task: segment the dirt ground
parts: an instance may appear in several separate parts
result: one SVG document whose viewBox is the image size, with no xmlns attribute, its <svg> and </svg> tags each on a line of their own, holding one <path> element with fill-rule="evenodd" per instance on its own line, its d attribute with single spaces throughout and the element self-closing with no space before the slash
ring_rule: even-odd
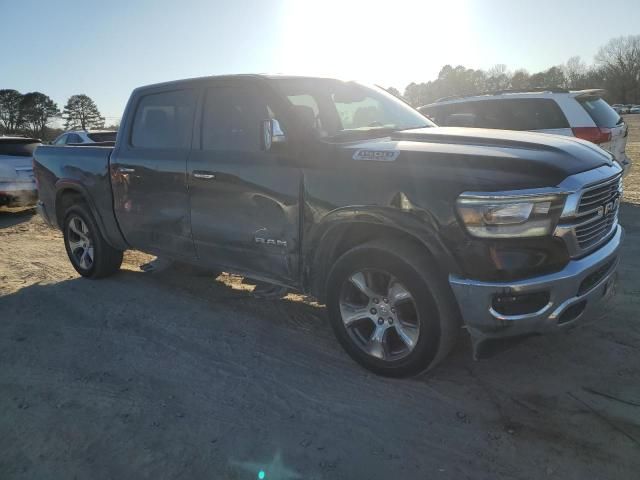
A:
<svg viewBox="0 0 640 480">
<path fill-rule="evenodd" d="M 122 273 L 99 282 L 80 279 L 67 260 L 60 234 L 45 227 L 31 212 L 0 212 L 0 478 L 59 479 L 257 479 L 262 469 L 266 479 L 638 479 L 640 463 L 640 169 L 628 176 L 621 220 L 627 234 L 622 255 L 619 290 L 606 319 L 567 334 L 534 338 L 489 360 L 473 361 L 466 338 L 449 359 L 428 377 L 395 381 L 371 375 L 351 361 L 333 338 L 323 308 L 294 295 L 282 300 L 255 299 L 242 279 L 223 275 L 217 280 L 174 269 L 152 275 L 137 268 L 148 256 L 128 252 Z M 640 165 L 640 115 L 626 119 L 633 125 L 628 151 Z"/>
</svg>

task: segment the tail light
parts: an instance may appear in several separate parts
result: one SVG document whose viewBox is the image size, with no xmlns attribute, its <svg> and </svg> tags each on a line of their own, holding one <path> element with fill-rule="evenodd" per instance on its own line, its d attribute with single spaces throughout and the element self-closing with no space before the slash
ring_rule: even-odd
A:
<svg viewBox="0 0 640 480">
<path fill-rule="evenodd" d="M 572 131 L 575 137 L 583 139 L 591 142 L 597 144 L 605 143 L 611 141 L 612 136 L 612 132 L 610 128 L 596 127 L 573 127 Z"/>
</svg>

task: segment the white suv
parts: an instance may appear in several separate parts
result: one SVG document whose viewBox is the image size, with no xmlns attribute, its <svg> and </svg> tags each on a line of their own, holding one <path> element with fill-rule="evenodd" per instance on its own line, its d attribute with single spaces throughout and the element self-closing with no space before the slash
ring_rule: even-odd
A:
<svg viewBox="0 0 640 480">
<path fill-rule="evenodd" d="M 602 98 L 603 90 L 570 91 L 562 89 L 547 89 L 539 91 L 505 91 L 475 96 L 446 98 L 417 109 L 440 126 L 451 126 L 531 131 L 577 137 L 597 144 L 602 148 L 612 153 L 618 163 L 627 171 L 631 163 L 625 153 L 628 129 L 621 116 Z"/>
<path fill-rule="evenodd" d="M 80 144 L 103 142 L 115 142 L 117 131 L 111 130 L 75 130 L 66 132 L 57 137 L 52 143 L 55 145 Z"/>
</svg>

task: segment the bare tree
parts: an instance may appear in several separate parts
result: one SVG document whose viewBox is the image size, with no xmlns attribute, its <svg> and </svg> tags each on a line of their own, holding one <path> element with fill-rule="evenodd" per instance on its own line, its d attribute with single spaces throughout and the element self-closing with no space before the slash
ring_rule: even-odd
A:
<svg viewBox="0 0 640 480">
<path fill-rule="evenodd" d="M 511 78 L 511 88 L 516 89 L 524 89 L 529 88 L 530 84 L 530 75 L 527 70 L 523 69 L 519 69 L 514 72 Z"/>
<path fill-rule="evenodd" d="M 506 64 L 498 64 L 490 68 L 486 73 L 486 89 L 490 91 L 506 90 L 511 84 L 511 75 L 508 71 Z"/>
<path fill-rule="evenodd" d="M 533 88 L 546 88 L 563 87 L 566 83 L 565 77 L 561 68 L 557 66 L 554 66 L 545 71 L 532 74 L 529 80 L 530 84 L 529 86 Z"/>
<path fill-rule="evenodd" d="M 562 68 L 566 82 L 566 87 L 575 89 L 580 88 L 585 88 L 584 83 L 588 72 L 588 68 L 585 62 L 583 62 L 580 56 L 574 56 L 569 58 Z"/>
<path fill-rule="evenodd" d="M 640 101 L 640 35 L 616 37 L 600 48 L 595 58 L 596 62 L 601 67 L 606 85 L 608 90 L 617 92 L 615 96 L 618 101 L 625 103 L 632 102 L 636 103 Z"/>
<path fill-rule="evenodd" d="M 0 122 L 5 132 L 10 133 L 14 133 L 21 125 L 20 106 L 22 95 L 18 91 L 11 89 L 2 89 L 0 92 Z"/>
<path fill-rule="evenodd" d="M 40 92 L 33 92 L 23 95 L 20 104 L 21 117 L 23 121 L 24 126 L 33 136 L 42 137 L 46 126 L 51 122 L 52 118 L 56 116 L 60 113 L 58 108 L 54 101 L 46 95 Z"/>
<path fill-rule="evenodd" d="M 89 96 L 82 94 L 71 96 L 64 108 L 63 115 L 66 121 L 65 125 L 65 129 L 76 128 L 88 129 L 93 128 L 102 128 L 105 120 L 101 115 L 94 101 Z"/>
</svg>

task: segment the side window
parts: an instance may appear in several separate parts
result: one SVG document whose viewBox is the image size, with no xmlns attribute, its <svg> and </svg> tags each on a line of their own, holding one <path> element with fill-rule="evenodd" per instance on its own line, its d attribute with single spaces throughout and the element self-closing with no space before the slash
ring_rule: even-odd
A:
<svg viewBox="0 0 640 480">
<path fill-rule="evenodd" d="M 478 102 L 468 102 L 466 103 L 456 103 L 450 104 L 444 107 L 441 116 L 443 119 L 442 125 L 456 127 L 468 127 L 470 128 L 479 127 L 477 120 L 476 107 L 478 106 Z"/>
<path fill-rule="evenodd" d="M 567 120 L 562 111 L 555 101 L 551 99 L 514 99 L 502 101 L 504 107 L 511 115 L 510 123 L 513 130 L 535 130 L 550 129 L 569 128 Z"/>
<path fill-rule="evenodd" d="M 194 113 L 196 100 L 196 93 L 191 90 L 178 90 L 147 95 L 141 98 L 136 109 L 131 136 L 131 144 L 135 147 L 165 149 L 186 149 L 190 147 Z"/>
<path fill-rule="evenodd" d="M 323 136 L 327 134 L 322 127 L 322 122 L 320 118 L 320 113 L 318 103 L 315 97 L 309 94 L 288 95 L 287 97 L 293 107 L 294 115 L 299 122 L 307 128 L 315 129 Z"/>
<path fill-rule="evenodd" d="M 439 106 L 436 115 L 436 123 L 441 126 L 464 127 L 481 127 L 477 123 L 476 107 L 479 102 L 463 102 L 461 103 L 455 103 Z"/>
<path fill-rule="evenodd" d="M 307 107 L 313 110 L 315 117 L 319 117 L 319 108 L 316 99 L 312 96 L 308 94 L 303 94 L 299 95 L 291 95 L 287 97 L 290 102 L 295 106 L 302 106 Z"/>
<path fill-rule="evenodd" d="M 568 123 L 559 106 L 552 99 L 499 99 L 474 102 L 476 110 L 476 121 L 475 126 L 482 128 L 528 131 L 548 129 L 568 128 Z"/>
<path fill-rule="evenodd" d="M 68 135 L 64 134 L 66 135 L 63 135 L 56 140 L 54 144 L 57 145 L 63 145 L 67 143 L 67 141 Z"/>
<path fill-rule="evenodd" d="M 67 137 L 66 143 L 69 144 L 73 144 L 82 143 L 82 140 L 80 136 L 76 134 L 69 134 Z"/>
<path fill-rule="evenodd" d="M 475 101 L 474 104 L 476 117 L 474 126 L 478 128 L 499 129 L 514 130 L 511 120 L 512 115 L 508 107 L 507 101 L 499 100 Z"/>
<path fill-rule="evenodd" d="M 344 103 L 339 101 L 334 94 L 334 103 L 342 124 L 342 129 L 355 129 L 363 127 L 378 126 L 382 126 L 385 116 L 379 101 L 370 97 L 365 97 L 361 100 L 357 102 Z"/>
<path fill-rule="evenodd" d="M 262 138 L 261 134 L 262 122 L 273 117 L 272 111 L 251 86 L 221 86 L 208 89 L 204 104 L 202 124 L 202 150 L 209 150 L 248 151 L 253 152 L 262 150 Z"/>
<path fill-rule="evenodd" d="M 422 114 L 440 126 L 445 126 L 442 122 L 441 107 L 432 105 L 427 107 L 422 107 L 418 109 Z"/>
</svg>

